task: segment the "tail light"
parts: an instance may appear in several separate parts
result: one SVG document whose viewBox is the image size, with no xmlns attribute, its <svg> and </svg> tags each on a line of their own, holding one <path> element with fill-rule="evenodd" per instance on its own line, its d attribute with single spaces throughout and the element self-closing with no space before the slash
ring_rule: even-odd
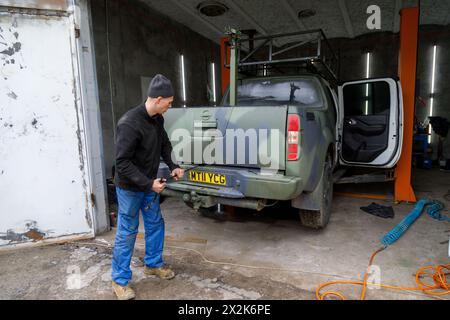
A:
<svg viewBox="0 0 450 320">
<path fill-rule="evenodd" d="M 288 147 L 288 161 L 295 161 L 299 159 L 299 142 L 300 124 L 300 120 L 298 115 L 288 115 L 288 129 L 287 133 Z"/>
</svg>

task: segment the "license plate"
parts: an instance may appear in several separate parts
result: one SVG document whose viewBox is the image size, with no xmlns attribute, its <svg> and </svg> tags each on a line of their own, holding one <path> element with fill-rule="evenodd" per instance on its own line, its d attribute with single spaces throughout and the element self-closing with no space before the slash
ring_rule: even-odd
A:
<svg viewBox="0 0 450 320">
<path fill-rule="evenodd" d="M 226 184 L 226 176 L 224 175 L 206 172 L 202 172 L 190 171 L 189 174 L 189 180 L 194 182 L 198 182 L 225 186 Z"/>
</svg>

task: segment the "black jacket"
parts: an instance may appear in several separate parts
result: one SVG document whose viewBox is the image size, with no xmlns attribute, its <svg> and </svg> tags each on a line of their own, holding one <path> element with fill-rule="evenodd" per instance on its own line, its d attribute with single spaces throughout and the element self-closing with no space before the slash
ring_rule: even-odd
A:
<svg viewBox="0 0 450 320">
<path fill-rule="evenodd" d="M 179 167 L 171 160 L 172 146 L 164 127 L 164 118 L 159 114 L 152 117 L 148 114 L 144 105 L 140 105 L 130 110 L 122 116 L 118 123 L 116 135 L 116 157 L 115 184 L 121 188 L 138 192 L 150 192 L 157 174 L 161 157 L 171 170 Z"/>
</svg>

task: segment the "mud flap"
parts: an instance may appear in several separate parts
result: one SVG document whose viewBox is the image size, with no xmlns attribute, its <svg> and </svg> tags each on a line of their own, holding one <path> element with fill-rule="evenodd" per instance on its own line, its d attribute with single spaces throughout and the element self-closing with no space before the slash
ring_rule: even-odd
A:
<svg viewBox="0 0 450 320">
<path fill-rule="evenodd" d="M 291 206 L 298 209 L 316 211 L 320 210 L 321 203 L 323 195 L 322 196 L 323 184 L 325 179 L 321 178 L 314 191 L 312 192 L 305 192 L 300 195 L 296 198 L 291 201 Z M 322 175 L 323 178 L 323 172 Z"/>
</svg>

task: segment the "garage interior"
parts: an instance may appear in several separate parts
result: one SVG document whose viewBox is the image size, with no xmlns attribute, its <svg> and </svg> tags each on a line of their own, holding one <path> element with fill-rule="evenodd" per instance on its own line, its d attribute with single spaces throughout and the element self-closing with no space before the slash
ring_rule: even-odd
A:
<svg viewBox="0 0 450 320">
<path fill-rule="evenodd" d="M 115 299 L 111 287 L 111 264 L 117 206 L 113 187 L 115 135 L 117 122 L 125 112 L 144 101 L 148 85 L 155 74 L 160 73 L 172 80 L 175 92 L 173 108 L 220 105 L 226 83 L 221 58 L 221 41 L 228 25 L 253 36 L 322 29 L 339 60 L 339 82 L 370 78 L 398 77 L 399 70 L 401 9 L 420 6 L 414 112 L 414 142 L 410 161 L 411 185 L 416 198 L 437 200 L 444 205 L 443 216 L 447 215 L 450 204 L 450 183 L 448 167 L 443 158 L 443 140 L 427 123 L 428 116 L 450 119 L 450 90 L 444 76 L 450 72 L 450 2 L 425 0 L 338 0 L 315 1 L 227 0 L 139 0 L 88 1 L 100 120 L 105 199 L 109 228 L 91 239 L 68 241 L 41 246 L 37 240 L 32 247 L 0 249 L 0 299 Z M 380 239 L 402 221 L 414 208 L 417 203 L 395 200 L 395 180 L 385 182 L 335 184 L 331 220 L 325 229 L 314 230 L 301 226 L 297 211 L 282 204 L 259 211 L 227 207 L 219 215 L 198 214 L 180 199 L 169 197 L 161 204 L 166 226 L 164 257 L 178 275 L 171 282 L 145 276 L 143 272 L 144 228 L 141 222 L 132 264 L 133 278 L 131 285 L 136 289 L 137 299 L 268 300 L 289 300 L 316 299 L 318 286 L 329 281 L 363 281 L 370 256 L 381 246 Z M 421 267 L 448 265 L 450 257 L 450 225 L 448 221 L 437 221 L 424 212 L 399 240 L 377 255 L 373 267 L 382 284 L 406 288 L 417 287 L 416 273 Z M 449 287 L 433 290 L 447 294 L 428 294 L 421 290 L 395 290 L 373 286 L 368 288 L 364 298 L 371 300 L 449 300 Z M 335 284 L 321 291 L 337 291 L 348 299 L 360 299 L 361 284 Z M 373 203 L 393 207 L 395 217 L 388 219 L 368 214 L 360 209 Z M 376 4 L 381 10 L 381 30 L 369 30 L 366 21 L 370 15 L 365 9 Z M 81 285 L 73 286 L 74 272 L 81 276 Z M 339 295 L 331 294 L 326 299 L 339 299 Z"/>
</svg>

